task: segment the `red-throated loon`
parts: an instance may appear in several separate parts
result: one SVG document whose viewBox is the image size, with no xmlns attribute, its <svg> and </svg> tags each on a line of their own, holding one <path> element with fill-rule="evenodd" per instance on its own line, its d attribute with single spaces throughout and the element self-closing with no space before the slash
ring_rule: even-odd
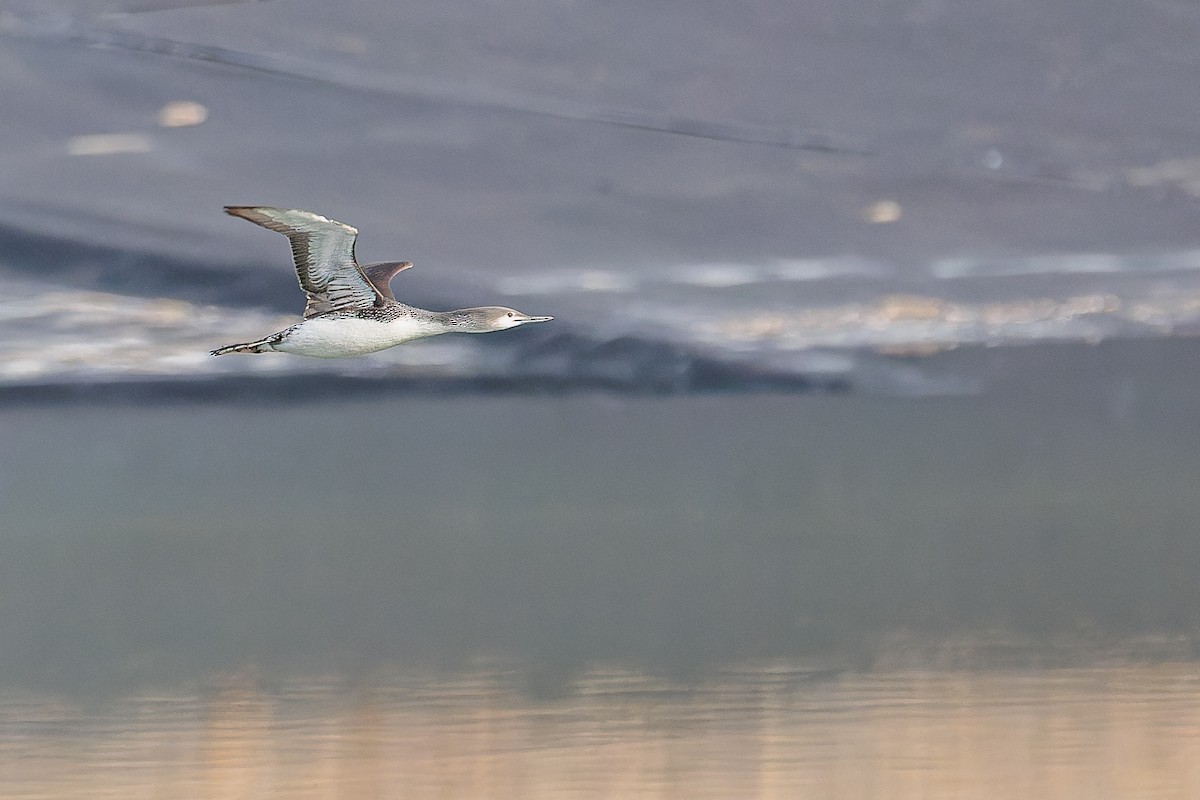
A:
<svg viewBox="0 0 1200 800">
<path fill-rule="evenodd" d="M 371 353 L 417 339 L 447 333 L 486 333 L 553 319 L 549 316 L 530 316 L 510 308 L 493 306 L 434 312 L 398 303 L 389 287 L 392 277 L 413 265 L 409 262 L 390 262 L 359 266 L 354 253 L 357 229 L 308 211 L 265 207 L 226 207 L 224 211 L 289 237 L 300 285 L 308 295 L 302 322 L 256 341 L 229 345 L 211 351 L 212 355 L 277 351 L 315 357 L 334 358 Z"/>
</svg>

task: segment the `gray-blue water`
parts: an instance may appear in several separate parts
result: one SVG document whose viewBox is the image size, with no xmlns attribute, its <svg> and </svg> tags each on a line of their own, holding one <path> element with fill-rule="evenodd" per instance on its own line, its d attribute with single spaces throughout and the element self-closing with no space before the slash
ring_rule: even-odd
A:
<svg viewBox="0 0 1200 800">
<path fill-rule="evenodd" d="M 0 13 L 0 553 L 0 793 L 6 796 L 409 797 L 1012 797 L 1195 797 L 1200 547 L 1197 345 L 1200 299 L 1200 167 L 1194 110 L 1200 104 L 1199 11 L 1185 4 L 847 3 L 329 3 L 1 2 Z M 556 316 L 551 324 L 486 336 L 436 338 L 358 360 L 207 356 L 211 347 L 261 336 L 294 321 L 302 306 L 284 238 L 222 215 L 223 204 L 307 207 L 360 228 L 359 258 L 415 261 L 393 286 L 402 300 L 436 309 L 495 303 Z"/>
</svg>

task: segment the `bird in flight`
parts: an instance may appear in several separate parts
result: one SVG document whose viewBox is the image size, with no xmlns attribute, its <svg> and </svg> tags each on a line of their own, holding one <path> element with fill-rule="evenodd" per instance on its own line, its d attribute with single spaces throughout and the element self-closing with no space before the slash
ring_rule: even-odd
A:
<svg viewBox="0 0 1200 800">
<path fill-rule="evenodd" d="M 389 284 L 394 275 L 412 266 L 411 262 L 386 262 L 362 266 L 357 263 L 354 250 L 358 229 L 308 211 L 267 207 L 225 206 L 225 212 L 286 235 L 290 241 L 299 282 L 308 299 L 301 322 L 255 341 L 228 345 L 211 351 L 214 356 L 235 353 L 282 352 L 315 357 L 334 358 L 368 354 L 421 338 L 447 333 L 490 333 L 530 323 L 550 321 L 553 317 L 528 315 L 507 307 L 489 306 L 439 312 L 416 308 L 396 301 Z"/>
</svg>

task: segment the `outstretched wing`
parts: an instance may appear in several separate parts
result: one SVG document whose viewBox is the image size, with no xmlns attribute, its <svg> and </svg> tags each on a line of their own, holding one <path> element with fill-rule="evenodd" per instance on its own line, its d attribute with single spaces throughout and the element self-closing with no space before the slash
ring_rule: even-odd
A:
<svg viewBox="0 0 1200 800">
<path fill-rule="evenodd" d="M 398 273 L 413 266 L 411 262 L 385 262 L 368 265 L 362 268 L 368 280 L 379 294 L 387 300 L 395 301 L 396 299 L 390 287 L 390 281 Z"/>
<path fill-rule="evenodd" d="M 331 311 L 356 308 L 364 308 L 385 304 L 388 299 L 366 275 L 355 259 L 354 248 L 358 230 L 350 226 L 307 211 L 266 207 L 225 207 L 226 212 L 287 236 L 290 241 L 299 282 L 308 297 L 303 317 L 308 318 Z"/>
</svg>

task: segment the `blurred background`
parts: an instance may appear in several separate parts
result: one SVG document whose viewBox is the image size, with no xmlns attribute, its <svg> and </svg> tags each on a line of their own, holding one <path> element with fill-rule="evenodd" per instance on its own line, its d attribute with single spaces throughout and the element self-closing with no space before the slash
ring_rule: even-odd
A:
<svg viewBox="0 0 1200 800">
<path fill-rule="evenodd" d="M 397 3 L 380 1 L 0 0 L 0 542 L 0 793 L 10 797 L 551 797 L 1190 798 L 1200 795 L 1200 503 L 1197 499 L 1200 329 L 1200 6 L 1168 0 L 1120 3 L 904 0 Z M 303 305 L 284 238 L 223 215 L 223 204 L 303 207 L 358 227 L 360 261 L 413 260 L 393 287 L 404 302 L 435 309 L 502 303 L 556 321 L 486 337 L 440 337 L 361 358 L 327 361 L 276 354 L 211 359 L 208 349 L 260 337 L 295 321 Z"/>
</svg>

